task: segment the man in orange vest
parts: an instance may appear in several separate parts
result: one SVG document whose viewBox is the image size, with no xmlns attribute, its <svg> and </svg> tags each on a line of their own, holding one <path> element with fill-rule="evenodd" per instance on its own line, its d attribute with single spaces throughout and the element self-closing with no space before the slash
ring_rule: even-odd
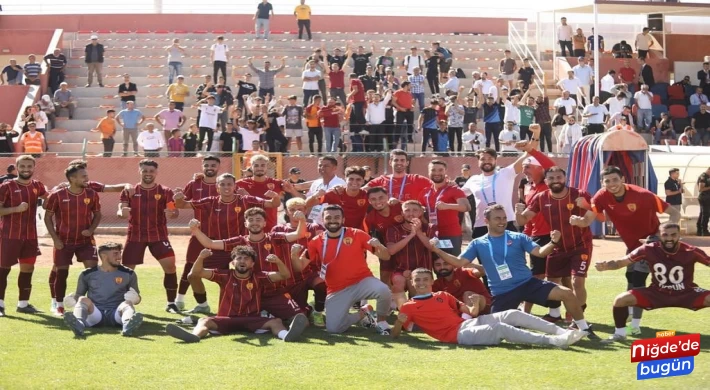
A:
<svg viewBox="0 0 710 390">
<path fill-rule="evenodd" d="M 40 157 L 42 152 L 45 150 L 45 141 L 44 137 L 41 133 L 37 131 L 35 123 L 29 123 L 28 126 L 29 131 L 21 136 L 20 140 L 20 144 L 23 148 L 23 152 L 27 154 L 32 154 L 36 158 Z"/>
</svg>

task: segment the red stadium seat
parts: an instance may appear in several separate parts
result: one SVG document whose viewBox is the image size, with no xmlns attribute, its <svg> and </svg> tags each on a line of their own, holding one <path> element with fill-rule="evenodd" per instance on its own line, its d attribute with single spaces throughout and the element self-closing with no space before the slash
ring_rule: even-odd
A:
<svg viewBox="0 0 710 390">
<path fill-rule="evenodd" d="M 668 88 L 668 96 L 670 100 L 681 100 L 681 101 L 685 99 L 685 91 L 682 85 L 673 85 Z"/>
<path fill-rule="evenodd" d="M 673 118 L 687 118 L 688 115 L 686 107 L 683 105 L 679 105 L 675 104 L 677 105 L 671 105 L 669 108 L 669 115 Z"/>
<path fill-rule="evenodd" d="M 209 32 L 206 30 L 194 30 L 193 33 L 196 34 L 206 34 Z"/>
<path fill-rule="evenodd" d="M 246 34 L 246 31 L 244 30 L 233 30 L 232 29 L 231 34 Z"/>
<path fill-rule="evenodd" d="M 147 34 L 152 32 L 150 30 L 140 29 L 135 31 L 135 32 L 139 34 Z"/>
<path fill-rule="evenodd" d="M 128 30 L 116 30 L 115 33 L 120 34 L 128 34 L 132 31 Z"/>
<path fill-rule="evenodd" d="M 168 34 L 169 32 L 169 30 L 157 30 L 153 33 L 160 34 Z"/>
<path fill-rule="evenodd" d="M 226 30 L 213 30 L 212 33 L 215 34 L 226 34 Z"/>
<path fill-rule="evenodd" d="M 176 30 L 174 31 L 173 32 L 173 33 L 178 34 L 185 34 L 188 32 L 185 30 Z"/>
</svg>

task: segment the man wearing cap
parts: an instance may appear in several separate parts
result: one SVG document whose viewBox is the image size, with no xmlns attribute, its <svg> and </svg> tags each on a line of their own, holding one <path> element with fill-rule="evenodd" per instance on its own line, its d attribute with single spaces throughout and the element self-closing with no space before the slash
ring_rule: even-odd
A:
<svg viewBox="0 0 710 390">
<path fill-rule="evenodd" d="M 301 178 L 301 172 L 300 168 L 296 167 L 289 168 L 289 175 L 286 181 L 293 185 L 298 192 L 301 196 L 300 197 L 305 199 L 305 191 L 298 191 L 299 186 L 298 185 L 307 182 Z M 294 197 L 294 194 L 288 192 L 284 192 L 284 197 L 283 202 L 284 204 L 290 199 Z"/>
<path fill-rule="evenodd" d="M 67 64 L 67 60 L 66 58 L 59 48 L 55 48 L 52 54 L 45 55 L 43 59 L 49 68 L 49 78 L 48 85 L 49 89 L 52 94 L 59 89 L 60 83 L 64 81 L 65 77 L 64 71 Z"/>
<path fill-rule="evenodd" d="M 274 86 L 275 88 L 275 76 L 284 69 L 286 65 L 285 62 L 286 57 L 282 57 L 280 67 L 272 70 L 270 61 L 265 61 L 263 70 L 255 67 L 252 62 L 254 58 L 250 57 L 248 59 L 249 68 L 256 73 L 258 78 L 259 78 L 258 95 L 263 98 L 268 94 L 272 96 L 275 96 Z"/>
<path fill-rule="evenodd" d="M 90 44 L 86 45 L 85 50 L 85 62 L 88 68 L 88 78 L 86 87 L 90 87 L 93 81 L 93 74 L 96 73 L 97 80 L 100 87 L 103 87 L 102 76 L 102 67 L 104 60 L 104 46 L 98 42 L 98 36 L 92 35 Z"/>
<path fill-rule="evenodd" d="M 178 75 L 175 83 L 170 84 L 166 91 L 165 95 L 167 96 L 170 102 L 175 104 L 175 109 L 180 111 L 184 111 L 185 98 L 190 95 L 189 88 L 184 82 L 184 75 Z"/>
</svg>

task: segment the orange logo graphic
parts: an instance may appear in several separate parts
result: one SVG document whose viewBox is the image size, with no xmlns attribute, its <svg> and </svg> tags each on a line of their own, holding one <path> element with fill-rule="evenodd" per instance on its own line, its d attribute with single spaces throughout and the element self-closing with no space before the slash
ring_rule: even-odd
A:
<svg viewBox="0 0 710 390">
<path fill-rule="evenodd" d="M 251 291 L 253 288 L 253 283 L 249 282 L 248 284 L 247 282 L 247 286 L 246 284 L 247 289 Z"/>
<path fill-rule="evenodd" d="M 343 243 L 347 245 L 351 245 L 353 243 L 353 239 L 350 237 L 346 237 L 345 239 L 344 237 Z"/>
<path fill-rule="evenodd" d="M 574 204 L 570 203 L 569 203 L 566 205 L 568 210 L 570 211 L 573 210 L 574 206 Z"/>
<path fill-rule="evenodd" d="M 635 212 L 637 208 L 636 204 L 635 203 L 631 203 L 627 205 L 628 208 L 631 212 Z"/>
<path fill-rule="evenodd" d="M 85 205 L 89 205 L 91 203 L 91 199 L 87 198 L 86 197 L 83 201 Z"/>
<path fill-rule="evenodd" d="M 400 215 L 396 216 L 395 216 L 394 220 L 399 223 L 401 223 L 403 221 L 403 217 Z"/>
<path fill-rule="evenodd" d="M 272 245 L 268 243 L 266 243 L 265 245 L 264 243 L 264 248 L 268 251 L 270 251 L 272 247 Z"/>
<path fill-rule="evenodd" d="M 286 293 L 284 294 L 285 298 L 290 300 L 291 299 L 291 295 L 288 293 Z"/>
<path fill-rule="evenodd" d="M 160 194 L 155 194 L 154 196 L 155 200 L 160 200 L 162 197 L 162 195 Z"/>
<path fill-rule="evenodd" d="M 33 189 L 34 196 L 35 195 L 39 194 L 38 193 L 37 189 Z"/>
<path fill-rule="evenodd" d="M 116 284 L 121 284 L 123 280 L 123 278 L 121 277 L 115 277 L 115 279 L 114 279 Z"/>
<path fill-rule="evenodd" d="M 275 187 L 276 186 L 272 183 L 268 183 L 267 186 L 267 187 L 269 190 L 273 190 Z"/>
<path fill-rule="evenodd" d="M 237 205 L 234 209 L 236 213 L 240 213 L 242 209 L 242 208 L 238 206 Z"/>
<path fill-rule="evenodd" d="M 588 259 L 588 255 L 584 254 L 583 255 L 582 253 L 581 258 L 583 261 L 587 261 Z"/>
<path fill-rule="evenodd" d="M 366 200 L 364 199 L 359 199 L 357 202 L 358 206 L 362 207 L 363 206 L 366 204 Z"/>
</svg>

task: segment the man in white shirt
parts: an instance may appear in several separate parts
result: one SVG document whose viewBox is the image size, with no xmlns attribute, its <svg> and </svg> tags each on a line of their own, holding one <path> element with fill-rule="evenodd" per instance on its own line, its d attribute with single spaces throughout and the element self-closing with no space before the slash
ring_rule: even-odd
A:
<svg viewBox="0 0 710 390">
<path fill-rule="evenodd" d="M 440 85 L 441 90 L 443 90 L 446 95 L 449 96 L 457 93 L 459 88 L 460 80 L 456 76 L 456 71 L 451 69 L 448 73 L 448 79 L 446 83 Z"/>
<path fill-rule="evenodd" d="M 497 90 L 493 81 L 488 78 L 488 72 L 483 72 L 480 77 L 480 79 L 475 81 L 473 84 L 472 90 L 469 95 L 475 91 L 480 89 L 484 95 L 490 95 L 491 93 L 495 93 L 494 100 L 497 100 Z M 478 98 L 485 100 L 484 96 Z"/>
<path fill-rule="evenodd" d="M 626 92 L 617 92 L 616 95 L 608 99 L 604 104 L 608 105 L 610 116 L 622 111 L 624 107 L 628 105 L 629 101 Z"/>
<path fill-rule="evenodd" d="M 649 90 L 649 86 L 645 84 L 641 86 L 641 90 L 634 94 L 634 99 L 637 105 L 637 122 L 638 130 L 646 131 L 650 129 L 653 120 L 652 107 L 652 102 L 653 94 Z"/>
<path fill-rule="evenodd" d="M 615 86 L 616 72 L 614 69 L 610 69 L 607 74 L 601 78 L 600 83 L 601 83 L 600 90 L 601 90 L 600 95 L 601 101 L 605 102 L 613 96 L 611 89 Z"/>
<path fill-rule="evenodd" d="M 205 135 L 207 135 L 207 143 L 206 150 L 210 151 L 213 143 L 214 131 L 217 127 L 218 118 L 222 111 L 220 107 L 215 105 L 215 97 L 210 95 L 210 96 L 197 102 L 196 106 L 199 106 L 201 112 L 200 119 L 198 124 L 199 128 L 198 150 L 202 151 L 202 146 L 205 140 Z"/>
<path fill-rule="evenodd" d="M 380 93 L 375 93 L 371 102 L 367 104 L 365 116 L 366 125 L 368 126 L 367 130 L 369 133 L 368 137 L 370 146 L 375 150 L 381 151 L 383 147 L 382 141 L 383 137 L 387 132 L 386 126 L 381 124 L 386 120 L 387 103 L 392 99 L 392 90 L 387 90 L 383 100 Z"/>
<path fill-rule="evenodd" d="M 580 89 L 582 85 L 579 79 L 575 75 L 574 70 L 568 70 L 568 78 L 560 80 L 557 85 L 563 92 L 565 91 L 569 92 L 570 96 L 573 100 L 578 101 L 578 97 L 577 94 Z"/>
<path fill-rule="evenodd" d="M 224 36 L 218 36 L 216 43 L 212 45 L 210 50 L 211 60 L 213 64 L 213 80 L 218 80 L 218 72 L 220 69 L 225 80 L 225 82 L 227 77 L 226 72 L 228 59 L 227 55 L 229 51 L 228 46 L 224 42 Z"/>
<path fill-rule="evenodd" d="M 530 90 L 527 91 L 523 96 L 517 95 L 513 96 L 510 100 L 507 99 L 508 95 L 508 91 L 507 86 L 502 89 L 503 93 L 502 98 L 505 108 L 503 123 L 512 122 L 514 123 L 514 130 L 520 134 L 520 115 L 519 102 L 526 100 L 529 94 Z"/>
<path fill-rule="evenodd" d="M 322 177 L 313 181 L 306 195 L 308 197 L 312 196 L 320 192 L 324 195 L 329 190 L 337 186 L 345 187 L 347 183 L 336 175 L 338 163 L 337 159 L 331 156 L 323 156 L 318 161 L 318 171 L 321 176 Z M 314 223 L 323 225 L 322 214 L 322 210 L 329 204 L 322 204 L 311 207 L 308 217 Z"/>
<path fill-rule="evenodd" d="M 594 96 L 592 104 L 586 106 L 583 112 L 583 118 L 586 118 L 588 131 L 587 134 L 596 134 L 603 133 L 605 129 L 606 118 L 609 113 L 606 107 L 600 104 L 600 97 Z"/>
<path fill-rule="evenodd" d="M 501 146 L 502 155 L 508 157 L 513 156 L 517 156 L 519 153 L 515 146 L 515 145 L 520 139 L 519 133 L 515 129 L 515 124 L 511 121 L 507 121 L 504 129 L 500 132 L 499 137 L 499 142 Z"/>
<path fill-rule="evenodd" d="M 567 24 L 567 20 L 566 17 L 561 17 L 561 25 L 557 29 L 557 35 L 560 47 L 561 47 L 561 54 L 563 57 L 567 57 L 567 51 L 569 51 L 569 55 L 571 56 L 573 52 L 572 41 L 572 37 L 574 33 L 571 26 Z"/>
<path fill-rule="evenodd" d="M 417 54 L 418 52 L 418 48 L 414 46 L 410 48 L 410 55 L 405 56 L 404 61 L 404 65 L 407 70 L 407 75 L 411 75 L 414 74 L 414 68 L 425 69 L 425 64 L 424 60 L 422 56 Z"/>
<path fill-rule="evenodd" d="M 155 131 L 155 127 L 153 123 L 147 123 L 145 130 L 140 133 L 137 138 L 138 144 L 143 148 L 144 152 L 144 156 L 147 158 L 152 158 L 159 157 L 159 151 L 165 146 L 165 142 L 163 136 L 160 132 Z"/>
<path fill-rule="evenodd" d="M 638 58 L 646 58 L 650 47 L 652 45 L 653 41 L 649 28 L 643 28 L 642 33 L 637 35 L 635 42 L 635 47 L 638 53 Z"/>
<path fill-rule="evenodd" d="M 302 72 L 303 87 L 302 85 L 304 95 L 303 106 L 306 107 L 311 104 L 311 98 L 314 96 L 319 94 L 319 86 L 318 82 L 323 77 L 320 71 L 316 69 L 316 62 L 312 60 L 308 62 L 308 68 Z"/>
<path fill-rule="evenodd" d="M 573 145 L 580 139 L 583 137 L 581 126 L 577 124 L 575 118 L 570 115 L 567 119 L 567 124 L 564 125 L 561 131 L 558 136 L 558 152 L 569 154 L 572 150 Z"/>
<path fill-rule="evenodd" d="M 591 66 L 589 66 L 585 57 L 578 57 L 578 65 L 573 67 L 574 76 L 579 80 L 579 87 L 581 91 L 584 98 L 584 102 L 580 101 L 581 105 L 589 104 L 590 100 L 590 86 L 592 83 L 594 72 Z"/>
<path fill-rule="evenodd" d="M 486 139 L 484 134 L 478 129 L 475 123 L 469 123 L 468 127 L 468 131 L 462 135 L 463 147 L 465 152 L 476 152 L 480 150 L 485 144 Z"/>
<path fill-rule="evenodd" d="M 577 107 L 577 103 L 576 100 L 572 99 L 569 91 L 564 91 L 562 97 L 556 99 L 553 105 L 558 111 L 562 107 L 564 107 L 564 115 L 569 116 L 574 114 Z"/>
<path fill-rule="evenodd" d="M 616 127 L 623 128 L 629 130 L 634 130 L 633 116 L 631 113 L 631 106 L 624 106 L 621 111 L 612 114 L 609 119 L 607 123 L 607 127 L 611 128 Z"/>
</svg>

